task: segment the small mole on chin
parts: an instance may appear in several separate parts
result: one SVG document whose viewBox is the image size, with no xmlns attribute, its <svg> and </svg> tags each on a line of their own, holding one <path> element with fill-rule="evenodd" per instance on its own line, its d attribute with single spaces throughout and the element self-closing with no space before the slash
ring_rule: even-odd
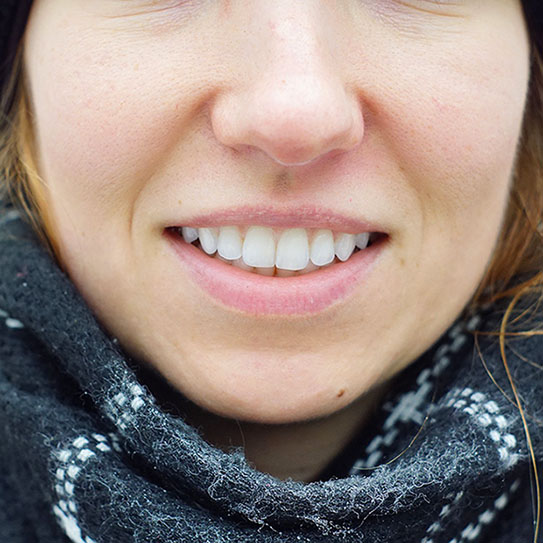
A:
<svg viewBox="0 0 543 543">
<path fill-rule="evenodd" d="M 337 392 L 337 396 L 338 398 L 343 396 L 345 392 L 345 390 L 344 389 L 340 389 L 338 393 Z"/>
</svg>

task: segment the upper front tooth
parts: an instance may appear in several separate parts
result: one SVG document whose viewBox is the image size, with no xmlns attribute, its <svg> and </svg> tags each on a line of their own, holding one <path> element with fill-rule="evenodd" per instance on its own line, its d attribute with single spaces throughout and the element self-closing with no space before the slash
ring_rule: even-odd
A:
<svg viewBox="0 0 543 543">
<path fill-rule="evenodd" d="M 198 230 L 194 228 L 188 227 L 182 227 L 182 235 L 186 243 L 191 243 L 197 239 L 199 238 Z"/>
<path fill-rule="evenodd" d="M 242 251 L 242 256 L 243 260 L 247 265 L 255 267 L 273 267 L 275 264 L 275 242 L 272 229 L 267 227 L 255 226 L 251 226 L 247 230 L 243 244 Z"/>
<path fill-rule="evenodd" d="M 238 260 L 242 255 L 242 239 L 239 230 L 237 226 L 225 226 L 220 228 L 217 247 L 219 255 L 229 260 Z"/>
<path fill-rule="evenodd" d="M 369 238 L 370 236 L 369 232 L 363 232 L 365 233 L 357 234 L 355 237 L 355 242 L 356 246 L 362 250 L 366 248 L 369 242 Z"/>
<path fill-rule="evenodd" d="M 342 261 L 346 261 L 351 255 L 355 247 L 355 235 L 353 234 L 341 233 L 336 240 L 335 245 L 335 252 L 338 259 Z"/>
<path fill-rule="evenodd" d="M 307 234 L 305 228 L 295 228 L 285 230 L 280 237 L 277 247 L 276 262 L 276 267 L 286 270 L 290 270 L 295 271 L 304 269 L 308 265 L 309 259 L 309 251 Z"/>
<path fill-rule="evenodd" d="M 311 243 L 310 256 L 312 263 L 318 266 L 323 266 L 332 262 L 335 258 L 334 245 L 334 240 L 332 232 L 330 230 L 322 229 L 316 232 Z"/>
<path fill-rule="evenodd" d="M 202 249 L 208 254 L 212 254 L 216 252 L 217 248 L 218 238 L 218 228 L 199 228 L 198 233 Z"/>
</svg>

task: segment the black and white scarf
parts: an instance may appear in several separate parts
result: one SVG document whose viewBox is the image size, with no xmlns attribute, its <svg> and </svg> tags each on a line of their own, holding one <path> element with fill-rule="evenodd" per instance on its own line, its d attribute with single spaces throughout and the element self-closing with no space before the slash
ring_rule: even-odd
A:
<svg viewBox="0 0 543 543">
<path fill-rule="evenodd" d="M 282 481 L 249 467 L 240 448 L 228 453 L 209 445 L 196 430 L 163 408 L 147 379 L 114 338 L 101 327 L 73 284 L 45 251 L 16 211 L 7 209 L 0 215 L 0 535 L 1 543 L 137 543 L 378 542 L 458 543 L 477 542 L 529 543 L 534 538 L 534 481 L 524 429 L 501 360 L 495 336 L 477 336 L 484 364 L 475 346 L 473 330 L 495 330 L 504 309 L 496 306 L 458 319 L 436 344 L 394 380 L 378 414 L 338 459 L 328 478 L 316 482 Z M 543 375 L 537 365 L 543 363 L 543 342 L 540 336 L 511 342 L 506 354 L 525 409 L 537 459 L 543 456 L 541 420 L 543 416 Z"/>
</svg>

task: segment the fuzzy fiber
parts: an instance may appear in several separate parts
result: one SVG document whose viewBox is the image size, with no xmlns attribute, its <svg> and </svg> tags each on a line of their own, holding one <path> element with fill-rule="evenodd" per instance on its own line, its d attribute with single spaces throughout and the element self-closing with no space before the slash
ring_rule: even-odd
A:
<svg viewBox="0 0 543 543">
<path fill-rule="evenodd" d="M 504 308 L 493 305 L 474 315 L 462 315 L 432 348 L 395 378 L 377 416 L 357 439 L 359 451 L 347 471 L 317 482 L 282 481 L 254 469 L 246 462 L 241 448 L 226 452 L 210 446 L 195 429 L 164 408 L 136 364 L 98 322 L 71 281 L 57 266 L 16 211 L 7 207 L 0 214 L 0 522 L 0 541 L 4 543 L 137 543 L 382 542 L 458 543 L 472 541 L 502 543 L 533 542 L 533 472 L 520 413 L 490 378 L 487 369 L 509 397 L 512 393 L 502 366 L 496 337 L 477 335 L 486 370 L 475 347 L 474 330 L 495 330 Z M 543 382 L 540 367 L 543 350 L 542 337 L 511 341 L 506 354 L 525 407 L 537 459 L 542 455 Z M 542 320 L 539 309 L 529 318 Z"/>
</svg>

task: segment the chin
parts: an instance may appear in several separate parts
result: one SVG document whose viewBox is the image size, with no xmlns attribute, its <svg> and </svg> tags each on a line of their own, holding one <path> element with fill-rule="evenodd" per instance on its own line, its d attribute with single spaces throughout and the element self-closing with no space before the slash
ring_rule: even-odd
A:
<svg viewBox="0 0 543 543">
<path fill-rule="evenodd" d="M 345 387 L 332 391 L 328 385 L 319 390 L 307 389 L 286 388 L 280 391 L 267 389 L 263 386 L 259 387 L 247 387 L 245 382 L 242 389 L 238 384 L 235 390 L 228 390 L 222 386 L 220 393 L 212 393 L 202 394 L 197 391 L 193 393 L 186 394 L 190 400 L 205 410 L 221 417 L 247 422 L 263 424 L 287 424 L 308 421 L 326 417 L 345 408 L 354 399 L 345 392 Z"/>
</svg>

